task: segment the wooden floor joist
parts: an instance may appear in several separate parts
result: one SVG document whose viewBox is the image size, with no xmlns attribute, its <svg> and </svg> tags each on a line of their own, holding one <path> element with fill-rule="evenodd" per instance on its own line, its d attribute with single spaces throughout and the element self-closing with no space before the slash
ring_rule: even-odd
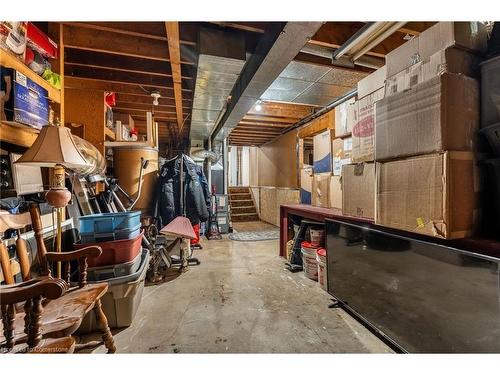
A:
<svg viewBox="0 0 500 375">
<path fill-rule="evenodd" d="M 179 129 L 182 129 L 184 123 L 183 119 L 182 94 L 182 84 L 180 60 L 179 26 L 178 22 L 165 22 L 166 33 L 167 35 L 168 50 L 170 58 L 171 67 L 175 102 L 176 106 L 177 124 Z"/>
</svg>

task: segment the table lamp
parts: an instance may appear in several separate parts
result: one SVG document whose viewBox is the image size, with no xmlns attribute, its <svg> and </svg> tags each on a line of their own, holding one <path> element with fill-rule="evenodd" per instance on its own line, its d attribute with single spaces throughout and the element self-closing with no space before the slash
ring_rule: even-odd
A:
<svg viewBox="0 0 500 375">
<path fill-rule="evenodd" d="M 196 239 L 196 235 L 189 219 L 183 216 L 179 216 L 174 219 L 168 224 L 160 230 L 160 233 L 174 236 L 180 238 L 184 241 L 186 248 L 186 253 L 183 249 L 182 260 L 182 269 L 185 270 L 187 269 L 188 261 L 189 254 L 191 253 L 190 244 L 190 239 Z"/>
<path fill-rule="evenodd" d="M 69 128 L 58 126 L 47 125 L 42 128 L 37 138 L 33 144 L 15 163 L 19 164 L 43 167 L 53 167 L 51 186 L 50 190 L 46 194 L 46 200 L 48 204 L 55 208 L 57 215 L 56 251 L 61 253 L 62 221 L 62 216 L 65 208 L 71 199 L 71 194 L 65 186 L 65 173 L 64 168 L 78 168 L 90 166 L 78 149 L 72 136 Z M 59 262 L 57 265 L 57 277 L 61 277 L 61 266 Z"/>
</svg>

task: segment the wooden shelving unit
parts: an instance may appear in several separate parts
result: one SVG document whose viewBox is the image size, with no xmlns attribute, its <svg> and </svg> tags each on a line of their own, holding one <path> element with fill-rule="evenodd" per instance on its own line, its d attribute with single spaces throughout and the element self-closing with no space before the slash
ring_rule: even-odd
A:
<svg viewBox="0 0 500 375">
<path fill-rule="evenodd" d="M 38 130 L 28 126 L 21 124 L 13 122 L 0 122 L 0 140 L 3 142 L 10 143 L 18 146 L 25 147 L 29 147 L 33 144 L 37 137 L 39 132 Z"/>
<path fill-rule="evenodd" d="M 11 68 L 23 74 L 37 84 L 47 90 L 48 94 L 48 98 L 53 104 L 53 108 L 64 125 L 64 90 L 55 87 L 33 71 L 8 50 L 0 49 L 0 65 Z M 39 130 L 16 122 L 8 121 L 0 121 L 0 141 L 3 142 L 27 148 L 33 144 L 37 137 Z M 53 70 L 61 75 L 61 87 L 64 88 L 64 71 L 60 68 L 63 66 L 64 46 L 62 42 L 62 30 L 59 24 L 55 24 L 52 33 L 52 39 L 58 41 L 60 57 L 52 63 Z"/>
<path fill-rule="evenodd" d="M 115 134 L 112 130 L 107 127 L 104 128 L 105 136 L 112 141 L 114 141 L 116 139 L 116 135 Z"/>
<path fill-rule="evenodd" d="M 33 71 L 17 58 L 8 51 L 1 49 L 0 52 L 0 64 L 7 67 L 14 69 L 18 71 L 48 91 L 48 98 L 54 102 L 59 103 L 61 102 L 61 90 L 56 88 Z"/>
</svg>

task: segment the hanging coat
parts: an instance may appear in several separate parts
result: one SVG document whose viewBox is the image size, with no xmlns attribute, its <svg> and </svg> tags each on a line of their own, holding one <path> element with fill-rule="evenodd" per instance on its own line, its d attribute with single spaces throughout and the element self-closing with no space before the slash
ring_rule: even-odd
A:
<svg viewBox="0 0 500 375">
<path fill-rule="evenodd" d="M 176 217 L 184 215 L 190 220 L 193 225 L 202 222 L 207 221 L 209 217 L 209 205 L 207 208 L 207 192 L 208 186 L 204 187 L 201 180 L 204 180 L 206 185 L 206 180 L 202 170 L 197 169 L 198 166 L 189 158 L 185 154 L 168 161 L 162 166 L 158 183 L 154 208 L 155 216 L 161 219 L 161 225 L 166 225 Z M 183 162 L 183 182 L 184 200 L 181 199 L 181 175 L 180 171 L 181 163 L 181 159 Z M 208 194 L 208 201 L 211 199 Z"/>
</svg>

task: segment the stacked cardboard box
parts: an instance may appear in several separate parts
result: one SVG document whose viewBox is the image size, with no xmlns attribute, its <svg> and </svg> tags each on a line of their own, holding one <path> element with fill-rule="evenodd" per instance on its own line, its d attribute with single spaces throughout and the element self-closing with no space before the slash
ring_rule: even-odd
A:
<svg viewBox="0 0 500 375">
<path fill-rule="evenodd" d="M 358 82 L 358 93 L 357 108 L 355 118 L 355 123 L 352 130 L 352 161 L 355 163 L 366 162 L 370 162 L 374 160 L 375 115 L 375 104 L 379 101 L 384 98 L 385 88 L 386 67 L 384 66 Z"/>
<path fill-rule="evenodd" d="M 303 204 L 311 204 L 312 202 L 313 175 L 313 171 L 312 166 L 307 165 L 301 169 L 300 178 L 300 202 Z"/>
<path fill-rule="evenodd" d="M 368 219 L 373 219 L 375 211 L 375 163 L 361 163 L 355 164 L 344 165 L 342 173 L 342 189 L 343 193 L 342 202 L 342 211 L 343 215 Z"/>
<path fill-rule="evenodd" d="M 377 188 L 375 222 L 380 225 L 446 239 L 465 237 L 472 233 L 475 219 L 478 215 L 476 201 L 478 191 L 473 158 L 474 135 L 479 123 L 479 89 L 477 81 L 469 76 L 476 76 L 478 58 L 472 52 L 482 52 L 486 45 L 486 32 L 482 23 L 464 23 L 440 22 L 387 55 L 386 59 L 387 75 L 385 87 L 385 98 L 376 103 L 375 110 L 375 151 Z"/>
</svg>

